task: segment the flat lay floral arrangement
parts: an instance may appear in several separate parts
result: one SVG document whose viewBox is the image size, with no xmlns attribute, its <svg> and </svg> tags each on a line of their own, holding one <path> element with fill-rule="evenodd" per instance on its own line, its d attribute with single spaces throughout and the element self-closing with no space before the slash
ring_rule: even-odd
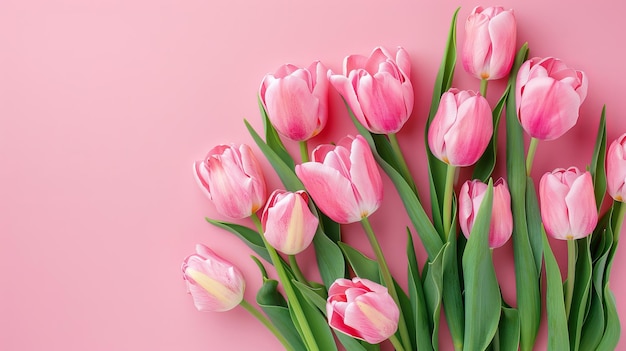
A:
<svg viewBox="0 0 626 351">
<path fill-rule="evenodd" d="M 412 113 L 415 96 L 410 78 L 411 60 L 403 47 L 392 51 L 376 47 L 369 56 L 351 55 L 345 58 L 342 74 L 330 71 L 320 61 L 303 68 L 287 63 L 261 80 L 258 97 L 265 132 L 259 133 L 245 120 L 246 128 L 282 182 L 282 188 L 269 191 L 253 148 L 244 144 L 218 145 L 193 166 L 197 181 L 223 219 L 206 218 L 209 223 L 241 238 L 250 248 L 264 282 L 252 303 L 244 299 L 245 282 L 239 269 L 201 243 L 182 263 L 183 276 L 198 311 L 227 311 L 241 305 L 273 333 L 286 350 L 379 350 L 382 344 L 391 343 L 396 350 L 439 350 L 439 323 L 447 323 L 455 350 L 533 350 L 541 319 L 543 298 L 547 317 L 547 350 L 614 350 L 620 337 L 620 325 L 609 279 L 626 206 L 626 134 L 607 143 L 604 111 L 600 111 L 595 148 L 586 168 L 556 168 L 536 181 L 529 176 L 538 144 L 561 137 L 576 124 L 589 87 L 585 73 L 567 65 L 567 59 L 530 57 L 528 44 L 517 46 L 517 25 L 513 10 L 476 7 L 464 22 L 465 42 L 456 47 L 457 10 L 453 15 L 445 51 L 435 80 L 430 111 L 424 118 L 428 166 L 420 176 L 429 177 L 429 203 L 423 202 L 396 136 Z M 384 176 L 392 181 L 410 220 L 401 236 L 406 237 L 407 277 L 392 276 L 377 236 L 368 218 L 381 206 Z M 359 133 L 329 144 L 315 145 L 315 138 L 325 126 L 329 115 L 328 92 L 334 88 L 341 96 Z M 512 239 L 517 299 L 507 302 L 502 296 L 491 253 Z M 362 252 L 342 241 L 341 225 L 360 222 L 371 250 Z M 463 68 L 480 82 L 480 92 L 452 86 L 458 48 Z M 320 281 L 303 275 L 296 256 L 313 244 Z M 567 274 L 563 277 L 547 236 L 568 242 Z M 508 79 L 508 85 L 494 107 L 485 99 L 489 80 Z M 503 122 L 506 128 L 505 157 L 498 157 L 498 127 Z M 425 264 L 419 266 L 415 246 L 422 245 L 428 257 Z M 496 162 L 505 163 L 506 175 L 493 179 Z M 291 155 L 287 143 L 299 143 L 300 155 Z M 469 168 L 470 179 L 458 179 L 460 168 Z M 249 218 L 249 226 L 228 222 Z"/>
</svg>

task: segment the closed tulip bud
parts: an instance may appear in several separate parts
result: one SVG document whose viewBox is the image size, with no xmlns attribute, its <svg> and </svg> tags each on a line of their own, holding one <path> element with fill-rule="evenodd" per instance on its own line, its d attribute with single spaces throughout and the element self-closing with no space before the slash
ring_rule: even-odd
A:
<svg viewBox="0 0 626 351">
<path fill-rule="evenodd" d="M 398 48 L 395 59 L 384 48 L 378 47 L 367 57 L 360 55 L 351 55 L 345 58 L 343 75 L 329 73 L 331 83 L 343 97 L 351 109 L 357 120 L 372 133 L 383 134 L 395 133 L 399 131 L 412 113 L 414 101 L 414 94 L 412 85 L 410 81 L 410 60 L 407 52 L 402 47 Z"/>
<path fill-rule="evenodd" d="M 270 121 L 277 131 L 282 135 L 294 141 L 305 141 L 315 136 L 325 127 L 328 116 L 328 85 L 327 70 L 321 62 L 315 62 L 307 69 L 288 64 L 283 65 L 273 74 L 266 75 L 261 84 L 259 94 Z"/>
<path fill-rule="evenodd" d="M 513 222 L 511 206 L 511 199 L 508 187 L 504 178 L 500 178 L 494 183 L 493 192 L 493 202 L 489 233 L 489 248 L 497 248 L 503 245 L 508 241 L 512 234 L 513 226 Z M 459 224 L 464 235 L 468 238 L 473 227 L 474 223 L 488 186 L 484 183 L 476 179 L 471 181 L 466 181 L 461 187 L 459 195 Z"/>
<path fill-rule="evenodd" d="M 187 257 L 182 265 L 183 277 L 187 285 L 188 292 L 192 295 L 196 308 L 200 311 L 208 311 L 221 312 L 230 310 L 240 304 L 243 299 L 245 287 L 245 282 L 243 276 L 239 270 L 229 262 L 221 258 L 206 246 L 199 244 L 196 247 L 196 253 Z"/>
<path fill-rule="evenodd" d="M 368 144 L 362 136 L 358 135 L 354 137 L 349 136 L 344 138 L 336 145 L 327 144 L 318 146 L 312 153 L 312 160 L 296 166 L 295 171 L 320 210 L 336 222 L 345 224 L 359 221 L 368 216 L 377 210 L 382 200 L 382 180 L 378 168 Z"/>
<path fill-rule="evenodd" d="M 541 178 L 539 188 L 541 217 L 547 233 L 557 239 L 566 240 L 583 238 L 591 233 L 597 224 L 598 216 L 592 179 L 589 172 L 581 172 L 575 166 L 568 169 L 558 169 L 547 173 Z"/>
<path fill-rule="evenodd" d="M 266 198 L 266 186 L 262 171 L 258 162 L 249 146 L 243 145 L 219 145 L 211 150 L 203 161 L 194 162 L 195 177 L 200 187 L 214 203 L 218 212 L 225 216 L 236 219 L 249 217 L 263 206 Z"/>
<path fill-rule="evenodd" d="M 541 140 L 553 140 L 563 135 L 576 124 L 579 114 L 579 109 L 587 94 L 588 82 L 587 77 L 584 72 L 575 70 L 567 66 L 559 59 L 549 57 L 544 59 L 534 58 L 527 61 L 520 67 L 517 77 L 516 88 L 516 104 L 518 117 L 523 128 L 531 137 Z"/>
<path fill-rule="evenodd" d="M 611 143 L 608 150 L 606 160 L 607 189 L 610 196 L 617 201 L 624 202 L 626 198 L 626 137 L 626 133 L 623 134 L 617 139 Z"/>
<path fill-rule="evenodd" d="M 467 19 L 465 26 L 466 37 L 462 53 L 462 61 L 464 69 L 473 76 L 479 79 L 491 80 L 503 78 L 509 73 L 514 59 L 516 48 L 516 21 L 513 10 L 505 10 L 501 7 L 490 7 L 486 8 L 476 7 Z"/>
<path fill-rule="evenodd" d="M 306 249 L 312 241 L 316 231 L 318 223 L 318 219 L 313 214 L 308 206 L 308 196 L 304 191 L 290 192 L 282 190 L 276 190 L 270 196 L 262 214 L 262 222 L 264 229 L 264 235 L 266 239 L 272 247 L 285 254 L 294 255 Z"/>
<path fill-rule="evenodd" d="M 385 287 L 369 280 L 357 277 L 350 280 L 341 278 L 335 281 L 329 289 L 326 307 L 328 320 L 331 327 L 345 334 L 372 344 L 377 344 L 391 337 L 397 330 L 400 313 L 399 309 Z"/>
<path fill-rule="evenodd" d="M 434 156 L 446 163 L 453 166 L 468 166 L 474 164 L 482 155 L 489 143 L 493 132 L 491 109 L 487 100 L 478 93 L 471 91 L 460 91 L 453 88 L 443 94 L 437 111 L 430 125 L 428 133 L 428 141 L 430 149 Z"/>
</svg>

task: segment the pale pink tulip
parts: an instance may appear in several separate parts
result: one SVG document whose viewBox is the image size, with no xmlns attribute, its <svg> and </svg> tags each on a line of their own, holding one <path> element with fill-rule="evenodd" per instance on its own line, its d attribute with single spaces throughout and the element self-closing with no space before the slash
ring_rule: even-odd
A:
<svg viewBox="0 0 626 351">
<path fill-rule="evenodd" d="M 489 248 L 496 248 L 500 247 L 506 243 L 512 235 L 513 223 L 510 193 L 506 182 L 503 178 L 499 178 L 494 184 L 493 189 L 493 201 L 489 233 Z M 459 193 L 459 224 L 464 235 L 468 238 L 473 227 L 488 186 L 484 183 L 478 180 L 468 180 L 462 186 Z"/>
<path fill-rule="evenodd" d="M 399 317 L 399 309 L 385 287 L 369 280 L 357 277 L 350 280 L 341 278 L 334 282 L 329 289 L 326 307 L 329 325 L 333 328 L 352 337 L 365 341 L 371 344 L 377 344 L 387 339 L 397 331 Z"/>
<path fill-rule="evenodd" d="M 194 174 L 198 183 L 201 188 L 213 202 L 218 212 L 223 215 L 235 219 L 248 217 L 260 209 L 264 204 L 266 197 L 266 186 L 262 171 L 258 162 L 249 146 L 243 145 L 220 145 L 210 150 L 205 160 L 194 162 Z"/>
<path fill-rule="evenodd" d="M 290 192 L 282 190 L 275 190 L 270 196 L 262 214 L 262 222 L 264 229 L 264 235 L 269 244 L 280 252 L 291 255 L 294 255 L 306 249 L 311 243 L 315 234 L 318 224 L 318 218 L 314 216 L 308 206 L 309 197 L 304 191 Z"/>
<path fill-rule="evenodd" d="M 581 172 L 575 166 L 568 169 L 558 169 L 547 173 L 541 178 L 539 188 L 541 216 L 546 232 L 554 238 L 563 240 L 578 239 L 589 235 L 597 225 L 598 217 L 592 179 L 589 172 Z"/>
<path fill-rule="evenodd" d="M 317 135 L 325 126 L 328 116 L 328 85 L 327 70 L 321 62 L 317 61 L 308 68 L 300 68 L 294 65 L 288 64 L 283 65 L 273 74 L 269 74 L 264 77 L 259 92 L 260 97 L 272 124 L 280 134 L 292 140 L 299 141 L 307 140 Z"/>
<path fill-rule="evenodd" d="M 607 189 L 610 196 L 617 201 L 624 202 L 626 199 L 626 133 L 623 134 L 617 139 L 611 143 L 607 152 L 606 161 Z"/>
<path fill-rule="evenodd" d="M 516 21 L 513 10 L 505 10 L 501 7 L 475 7 L 467 20 L 465 26 L 466 37 L 462 53 L 462 61 L 464 69 L 476 78 L 490 80 L 499 79 L 508 75 L 514 59 L 516 47 Z"/>
<path fill-rule="evenodd" d="M 471 91 L 460 91 L 453 88 L 442 95 L 438 109 L 433 119 L 428 132 L 428 141 L 430 149 L 434 156 L 446 163 L 453 166 L 468 166 L 474 164 L 482 155 L 489 143 L 493 132 L 491 109 L 486 99 L 478 93 Z"/>
<path fill-rule="evenodd" d="M 199 311 L 208 311 L 221 312 L 230 310 L 239 305 L 243 299 L 245 286 L 245 282 L 243 276 L 239 270 L 229 262 L 221 258 L 206 246 L 199 244 L 196 247 L 196 253 L 189 256 L 185 259 L 182 265 L 183 277 L 186 283 L 188 291 L 192 296 L 196 307 Z"/>
<path fill-rule="evenodd" d="M 344 62 L 343 75 L 329 73 L 331 83 L 343 97 L 360 123 L 372 133 L 383 134 L 395 133 L 399 131 L 412 113 L 414 101 L 414 94 L 412 85 L 410 81 L 410 59 L 407 52 L 402 48 L 398 47 L 395 59 L 384 49 L 380 47 L 374 49 L 369 57 L 358 55 L 351 55 L 345 58 Z"/>
<path fill-rule="evenodd" d="M 567 66 L 559 59 L 548 57 L 546 58 L 534 58 L 527 61 L 520 67 L 517 78 L 516 87 L 516 105 L 519 119 L 523 128 L 531 137 L 541 140 L 553 140 L 563 135 L 576 124 L 579 114 L 579 109 L 587 94 L 588 82 L 587 77 L 584 72 L 575 70 Z"/>
<path fill-rule="evenodd" d="M 336 146 L 328 144 L 318 146 L 312 153 L 312 161 L 297 165 L 295 169 L 296 173 L 319 208 L 323 212 L 336 222 L 345 224 L 359 221 L 375 212 L 378 208 L 382 200 L 382 180 L 375 160 L 367 142 L 361 135 L 354 137 L 349 136 L 342 139 Z"/>
</svg>

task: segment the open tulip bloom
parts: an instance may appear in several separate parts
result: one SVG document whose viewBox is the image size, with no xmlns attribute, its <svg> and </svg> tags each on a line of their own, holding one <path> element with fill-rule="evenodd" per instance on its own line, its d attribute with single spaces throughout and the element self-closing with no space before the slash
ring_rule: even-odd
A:
<svg viewBox="0 0 626 351">
<path fill-rule="evenodd" d="M 605 111 L 601 114 L 594 152 L 586 170 L 558 168 L 536 179 L 530 174 L 538 140 L 553 140 L 575 127 L 588 87 L 586 75 L 553 57 L 527 59 L 528 48 L 525 43 L 514 57 L 518 24 L 511 9 L 476 6 L 465 21 L 466 39 L 462 46 L 462 62 L 468 74 L 481 79 L 481 92 L 450 86 L 454 80 L 456 56 L 456 17 L 455 13 L 428 115 L 415 120 L 426 124 L 427 165 L 414 155 L 406 160 L 400 151 L 398 133 L 412 113 L 415 95 L 410 77 L 412 63 L 406 50 L 400 47 L 393 54 L 379 46 L 368 55 L 347 55 L 342 74 L 334 74 L 317 60 L 306 69 L 288 63 L 263 78 L 258 92 L 264 133 L 260 134 L 245 120 L 246 127 L 268 163 L 260 163 L 246 144 L 218 145 L 194 165 L 194 176 L 219 216 L 236 219 L 237 223 L 206 217 L 209 224 L 238 236 L 251 250 L 262 277 L 254 306 L 243 299 L 244 283 L 242 272 L 201 244 L 183 263 L 183 278 L 197 308 L 202 311 L 225 311 L 240 305 L 269 329 L 287 351 L 361 351 L 379 348 L 367 344 L 391 343 L 396 351 L 438 350 L 440 315 L 445 317 L 454 351 L 522 350 L 546 349 L 536 341 L 543 315 L 547 315 L 547 349 L 611 351 L 618 346 L 620 323 L 609 281 L 626 207 L 626 133 L 608 144 Z M 516 297 L 503 296 L 493 260 L 494 249 L 508 242 L 513 249 Z M 383 204 L 383 192 L 393 185 L 408 216 L 398 233 L 382 213 L 372 216 Z M 350 117 L 357 129 L 338 141 L 313 144 L 330 116 Z M 398 276 L 384 258 L 392 246 L 381 245 L 379 240 L 406 240 L 406 272 Z M 492 111 L 486 95 L 487 80 L 508 77 L 508 84 Z M 564 280 L 551 245 L 568 245 L 567 276 Z M 359 238 L 341 231 L 358 221 L 371 247 L 351 247 Z M 272 189 L 268 200 L 263 165 L 271 165 L 282 184 Z M 346 112 L 334 113 L 329 94 L 344 98 Z M 428 185 L 419 190 L 407 162 L 412 162 Z M 294 159 L 290 143 L 300 143 L 300 160 Z M 498 136 L 501 114 L 507 134 Z M 314 250 L 314 261 L 306 256 Z"/>
</svg>

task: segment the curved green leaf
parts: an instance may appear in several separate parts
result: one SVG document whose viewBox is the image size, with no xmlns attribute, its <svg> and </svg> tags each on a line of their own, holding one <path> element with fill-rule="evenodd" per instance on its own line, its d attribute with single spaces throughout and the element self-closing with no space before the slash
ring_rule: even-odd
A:
<svg viewBox="0 0 626 351">
<path fill-rule="evenodd" d="M 464 342 L 465 313 L 461 282 L 461 275 L 458 254 L 456 226 L 452 225 L 448 236 L 448 243 L 444 251 L 443 262 L 443 301 L 444 311 L 455 350 L 462 350 Z M 455 200 L 452 207 L 453 209 L 452 223 L 456 223 L 457 219 L 457 208 Z"/>
<path fill-rule="evenodd" d="M 380 270 L 377 262 L 367 257 L 358 250 L 343 242 L 339 242 L 338 244 L 340 248 L 343 252 L 350 265 L 357 276 L 363 278 L 379 283 L 381 282 L 380 275 Z"/>
<path fill-rule="evenodd" d="M 588 306 L 589 294 L 591 289 L 592 267 L 592 263 L 590 249 L 590 241 L 589 236 L 581 239 L 577 240 L 577 256 L 576 260 L 574 288 L 570 313 L 568 323 L 568 327 L 570 342 L 570 349 L 575 351 L 579 350 L 579 347 L 582 331 L 585 316 Z"/>
<path fill-rule="evenodd" d="M 428 263 L 425 269 L 423 286 L 424 288 L 424 296 L 429 316 L 430 329 L 432 330 L 431 340 L 432 348 L 436 351 L 439 349 L 439 345 L 438 341 L 439 335 L 439 326 L 441 307 L 443 284 L 443 258 L 445 250 L 448 244 L 446 242 L 438 254 L 433 261 Z"/>
<path fill-rule="evenodd" d="M 501 316 L 497 334 L 498 348 L 493 348 L 496 350 L 506 351 L 511 350 L 518 350 L 520 335 L 520 329 L 519 314 L 517 310 L 515 309 L 502 306 Z"/>
<path fill-rule="evenodd" d="M 306 348 L 293 322 L 285 299 L 277 290 L 278 282 L 275 280 L 266 280 L 257 293 L 256 299 L 257 303 L 263 310 L 272 322 L 295 350 L 302 351 L 306 351 Z"/>
<path fill-rule="evenodd" d="M 545 231 L 542 234 L 544 246 L 543 250 L 545 263 L 547 288 L 546 291 L 546 305 L 548 324 L 548 340 L 547 351 L 570 351 L 567 321 L 567 316 L 565 310 L 564 295 L 562 282 L 562 277 L 555 257 L 549 244 Z"/>
<path fill-rule="evenodd" d="M 495 167 L 496 161 L 498 142 L 497 144 L 499 123 L 510 89 L 508 85 L 504 92 L 494 108 L 492 112 L 493 126 L 493 135 L 487 148 L 476 164 L 473 173 L 473 179 L 479 179 L 483 182 L 486 182 L 491 175 Z"/>
<path fill-rule="evenodd" d="M 590 172 L 592 176 L 594 184 L 594 188 L 596 203 L 599 210 L 601 208 L 606 192 L 607 182 L 605 170 L 606 148 L 607 144 L 606 133 L 606 106 L 603 106 L 600 120 L 590 168 Z"/>
<path fill-rule="evenodd" d="M 411 233 L 407 229 L 408 235 L 407 251 L 408 263 L 408 287 L 409 295 L 415 321 L 415 344 L 418 351 L 428 351 L 433 349 L 432 345 L 431 336 L 432 335 L 428 321 L 428 313 L 421 279 L 412 237 Z"/>
<path fill-rule="evenodd" d="M 316 257 L 320 275 L 325 285 L 329 287 L 336 279 L 345 277 L 345 270 L 346 264 L 341 250 L 338 245 L 325 235 L 319 226 L 317 232 L 314 237 L 313 242 Z"/>
<path fill-rule="evenodd" d="M 277 132 L 271 123 L 268 117 L 267 112 L 264 107 L 262 102 L 260 96 L 258 96 L 258 104 L 262 119 L 264 124 L 265 134 L 265 140 L 268 147 L 288 166 L 293 170 L 295 166 L 293 159 L 284 146 Z"/>
<path fill-rule="evenodd" d="M 237 224 L 231 223 L 215 220 L 208 218 L 204 218 L 207 222 L 218 227 L 226 230 L 236 235 L 247 245 L 255 252 L 268 262 L 272 263 L 268 252 L 264 245 L 263 241 L 258 232 L 249 228 Z"/>
</svg>

